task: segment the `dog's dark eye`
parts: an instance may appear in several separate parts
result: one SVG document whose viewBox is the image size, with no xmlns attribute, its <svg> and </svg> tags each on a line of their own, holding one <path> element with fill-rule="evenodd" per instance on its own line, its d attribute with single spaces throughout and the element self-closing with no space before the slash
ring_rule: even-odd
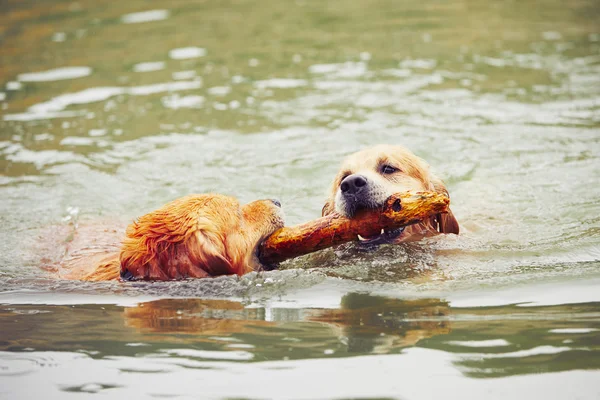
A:
<svg viewBox="0 0 600 400">
<path fill-rule="evenodd" d="M 399 171 L 398 169 L 393 167 L 389 165 L 383 165 L 381 168 L 381 173 L 384 174 L 392 174 Z"/>
</svg>

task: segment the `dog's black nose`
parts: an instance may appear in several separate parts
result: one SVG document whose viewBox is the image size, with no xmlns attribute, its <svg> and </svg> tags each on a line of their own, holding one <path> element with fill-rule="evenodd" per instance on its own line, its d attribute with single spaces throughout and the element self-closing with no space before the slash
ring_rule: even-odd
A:
<svg viewBox="0 0 600 400">
<path fill-rule="evenodd" d="M 340 186 L 342 193 L 347 194 L 355 194 L 360 191 L 361 188 L 367 185 L 367 178 L 361 175 L 354 174 L 345 178 L 342 182 Z"/>
<path fill-rule="evenodd" d="M 281 208 L 281 202 L 279 200 L 275 199 L 271 199 L 271 202 L 278 207 Z"/>
</svg>

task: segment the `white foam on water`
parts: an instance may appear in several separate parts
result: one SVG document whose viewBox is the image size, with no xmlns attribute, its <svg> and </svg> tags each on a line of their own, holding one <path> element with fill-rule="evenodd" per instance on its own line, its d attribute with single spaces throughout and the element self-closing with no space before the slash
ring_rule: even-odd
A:
<svg viewBox="0 0 600 400">
<path fill-rule="evenodd" d="M 125 89 L 125 94 L 136 95 L 147 95 L 165 92 L 178 91 L 196 89 L 202 87 L 202 80 L 195 80 L 193 81 L 189 81 L 169 82 L 150 85 L 133 87 Z"/>
<path fill-rule="evenodd" d="M 64 42 L 66 39 L 66 34 L 63 32 L 55 32 L 52 37 L 52 41 L 57 42 Z"/>
<path fill-rule="evenodd" d="M 106 129 L 92 129 L 88 131 L 88 135 L 94 137 L 102 136 L 106 135 L 107 131 Z"/>
<path fill-rule="evenodd" d="M 10 81 L 6 83 L 6 90 L 16 91 L 21 89 L 22 87 L 22 86 L 21 82 L 17 81 Z"/>
<path fill-rule="evenodd" d="M 118 87 L 96 87 L 82 90 L 82 91 L 60 95 L 44 102 L 33 105 L 28 110 L 33 113 L 47 113 L 61 111 L 71 105 L 87 104 L 106 100 L 111 97 L 125 93 L 125 89 Z"/>
<path fill-rule="evenodd" d="M 39 103 L 34 105 L 29 108 L 27 113 L 15 114 L 9 114 L 4 116 L 4 121 L 24 121 L 40 119 L 66 117 L 70 117 L 81 115 L 81 113 L 67 112 L 61 113 L 67 106 L 76 105 L 89 104 L 106 100 L 115 96 L 125 94 L 139 96 L 168 92 L 196 89 L 202 86 L 202 80 L 196 80 L 192 81 L 188 81 L 168 82 L 142 86 L 126 87 L 102 87 L 90 88 L 77 92 L 64 94 L 53 98 L 45 102 Z"/>
<path fill-rule="evenodd" d="M 563 334 L 582 334 L 594 332 L 598 331 L 600 329 L 590 328 L 565 328 L 561 329 L 553 329 L 549 330 L 550 333 Z"/>
<path fill-rule="evenodd" d="M 314 64 L 316 65 L 311 65 L 309 68 L 309 72 L 315 74 L 323 74 L 332 73 L 338 70 L 339 68 L 339 64 Z"/>
<path fill-rule="evenodd" d="M 194 70 L 187 70 L 183 71 L 179 71 L 172 73 L 172 78 L 175 80 L 182 80 L 193 79 L 196 75 L 196 71 Z"/>
<path fill-rule="evenodd" d="M 6 156 L 6 159 L 10 161 L 24 163 L 29 163 L 34 164 L 36 168 L 41 169 L 47 165 L 60 163 L 81 162 L 85 161 L 85 157 L 76 154 L 68 151 L 48 150 L 34 151 L 24 148 L 13 154 Z"/>
<path fill-rule="evenodd" d="M 560 32 L 554 31 L 547 31 L 542 33 L 543 40 L 554 41 L 562 39 L 562 35 Z"/>
<path fill-rule="evenodd" d="M 3 117 L 3 121 L 27 121 L 40 120 L 62 118 L 72 118 L 80 116 L 85 112 L 67 111 L 61 112 L 44 112 L 34 113 L 28 112 L 24 113 L 8 114 Z"/>
<path fill-rule="evenodd" d="M 155 21 L 164 20 L 168 18 L 170 14 L 168 10 L 162 9 L 157 9 L 155 10 L 151 10 L 133 13 L 126 14 L 121 17 L 121 21 L 127 24 L 148 22 Z"/>
<path fill-rule="evenodd" d="M 310 73 L 315 74 L 327 75 L 328 77 L 335 78 L 357 78 L 365 76 L 367 73 L 367 63 L 360 61 L 362 62 L 349 62 L 333 64 L 317 64 L 311 65 L 308 69 Z"/>
<path fill-rule="evenodd" d="M 249 352 L 243 351 L 214 351 L 190 349 L 170 349 L 168 350 L 162 350 L 160 351 L 171 355 L 175 355 L 183 357 L 187 357 L 209 359 L 223 360 L 236 361 L 246 361 L 254 359 L 254 354 Z"/>
<path fill-rule="evenodd" d="M 433 59 L 407 59 L 400 62 L 399 65 L 400 68 L 417 69 L 432 69 L 436 67 L 437 61 Z"/>
<path fill-rule="evenodd" d="M 215 96 L 224 96 L 230 93 L 231 91 L 231 87 L 225 86 L 215 86 L 217 87 L 212 87 L 207 90 L 208 93 Z"/>
<path fill-rule="evenodd" d="M 95 144 L 96 142 L 94 139 L 85 137 L 74 137 L 71 136 L 63 138 L 60 142 L 60 145 L 65 146 L 90 146 Z"/>
<path fill-rule="evenodd" d="M 136 64 L 133 67 L 133 71 L 136 72 L 149 72 L 161 70 L 165 68 L 165 62 L 159 61 L 155 62 L 144 62 Z"/>
<path fill-rule="evenodd" d="M 18 74 L 17 79 L 22 82 L 41 82 L 65 80 L 78 78 L 88 76 L 92 73 L 91 67 L 79 66 L 77 67 L 67 67 L 59 68 L 38 72 Z"/>
<path fill-rule="evenodd" d="M 399 78 L 405 78 L 409 77 L 413 74 L 412 73 L 411 69 L 405 68 L 401 68 L 399 69 L 387 69 L 380 72 L 384 75 L 391 76 L 393 76 Z"/>
<path fill-rule="evenodd" d="M 475 358 L 479 359 L 484 358 L 519 358 L 536 356 L 541 355 L 549 355 L 558 354 L 563 352 L 572 351 L 574 348 L 569 347 L 541 346 L 539 346 L 534 348 L 518 351 L 506 353 L 491 353 L 483 354 L 479 353 L 475 354 L 471 353 L 465 354 L 461 354 L 462 358 Z"/>
<path fill-rule="evenodd" d="M 169 56 L 171 59 L 180 60 L 196 58 L 202 57 L 206 55 L 207 53 L 206 49 L 198 47 L 186 47 L 184 48 L 179 48 L 173 49 L 169 52 Z"/>
<path fill-rule="evenodd" d="M 34 140 L 39 141 L 53 140 L 55 136 L 48 133 L 44 133 L 42 134 L 38 134 L 34 136 Z"/>
<path fill-rule="evenodd" d="M 496 347 L 507 346 L 511 344 L 503 339 L 489 339 L 491 340 L 471 341 L 451 341 L 447 342 L 448 344 L 466 347 Z"/>
<path fill-rule="evenodd" d="M 165 97 L 161 99 L 163 105 L 167 108 L 173 109 L 188 108 L 201 108 L 205 102 L 205 97 L 197 95 L 181 96 L 174 94 L 173 95 Z"/>
<path fill-rule="evenodd" d="M 272 79 L 257 81 L 254 85 L 258 88 L 294 88 L 306 86 L 309 83 L 303 79 L 290 79 L 274 78 Z"/>
</svg>

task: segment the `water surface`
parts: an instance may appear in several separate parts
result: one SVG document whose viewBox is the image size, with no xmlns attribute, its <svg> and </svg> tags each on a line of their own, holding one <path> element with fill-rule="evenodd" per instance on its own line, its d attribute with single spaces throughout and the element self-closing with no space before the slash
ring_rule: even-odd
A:
<svg viewBox="0 0 600 400">
<path fill-rule="evenodd" d="M 22 2 L 9 0 L 0 4 L 0 199 L 0 324 L 0 393 L 8 398 L 64 398 L 96 393 L 122 397 L 241 398 L 490 398 L 598 398 L 600 394 L 600 36 L 598 1 L 495 2 L 407 3 L 387 1 L 207 2 L 180 1 L 176 3 L 66 1 Z M 347 246 L 287 263 L 282 271 L 172 283 L 92 283 L 61 281 L 45 267 L 60 257 L 71 230 L 99 223 L 118 226 L 181 195 L 214 191 L 248 200 L 277 197 L 283 202 L 289 225 L 318 217 L 330 182 L 343 156 L 375 143 L 402 143 L 427 160 L 447 183 L 462 231 L 459 237 L 436 237 L 412 245 L 383 247 L 376 252 L 361 252 Z"/>
</svg>

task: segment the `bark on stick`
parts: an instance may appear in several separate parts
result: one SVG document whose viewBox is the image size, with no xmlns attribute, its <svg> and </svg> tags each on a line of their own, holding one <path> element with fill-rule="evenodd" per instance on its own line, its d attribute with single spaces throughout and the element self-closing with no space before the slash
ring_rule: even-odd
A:
<svg viewBox="0 0 600 400">
<path fill-rule="evenodd" d="M 450 201 L 448 197 L 434 192 L 420 192 L 416 193 L 401 193 L 390 196 L 382 208 L 371 210 L 361 210 L 351 220 L 336 213 L 296 226 L 282 228 L 270 235 L 261 245 L 259 249 L 259 258 L 264 265 L 271 265 L 292 258 L 351 241 L 357 241 L 359 234 L 365 237 L 370 237 L 380 233 L 381 229 L 390 230 L 417 223 L 436 214 L 446 212 Z"/>
</svg>

